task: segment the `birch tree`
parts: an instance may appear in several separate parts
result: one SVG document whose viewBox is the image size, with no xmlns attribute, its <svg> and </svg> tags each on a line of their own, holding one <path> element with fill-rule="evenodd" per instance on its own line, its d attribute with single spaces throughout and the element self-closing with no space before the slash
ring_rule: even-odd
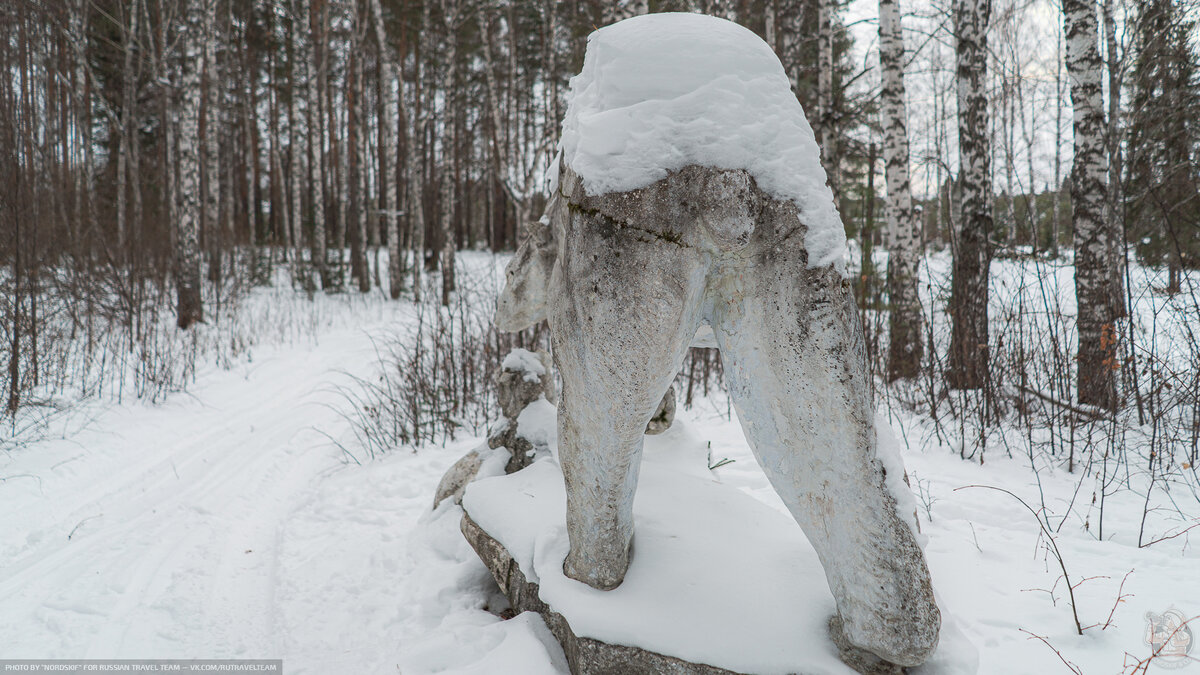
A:
<svg viewBox="0 0 1200 675">
<path fill-rule="evenodd" d="M 130 146 L 136 142 L 134 122 L 133 123 L 136 103 L 136 77 L 134 73 L 134 44 L 137 39 L 139 11 L 136 0 L 128 11 L 129 17 L 121 23 L 125 33 L 123 41 L 124 51 L 124 62 L 122 72 L 123 88 L 121 110 L 121 127 L 118 151 L 117 180 L 117 247 L 120 255 L 124 255 L 126 248 L 126 239 L 128 227 L 128 214 L 127 207 L 128 167 L 130 156 L 135 150 Z"/>
<path fill-rule="evenodd" d="M 987 33 L 991 11 L 991 0 L 955 0 L 954 15 L 956 42 L 956 72 L 960 168 L 961 210 L 953 243 L 953 263 L 950 313 L 952 322 L 948 380 L 951 387 L 961 389 L 981 389 L 987 378 L 989 357 L 988 336 L 988 280 L 992 254 L 990 238 L 993 230 L 990 158 L 989 117 L 987 95 Z"/>
<path fill-rule="evenodd" d="M 363 141 L 366 134 L 363 99 L 365 92 L 363 84 L 362 48 L 365 24 L 358 0 L 350 0 L 349 7 L 351 21 L 347 91 L 347 132 L 344 150 L 346 154 L 348 194 L 343 193 L 343 200 L 349 203 L 349 219 L 347 223 L 351 252 L 351 271 L 361 293 L 369 292 L 371 283 L 366 252 L 368 246 L 366 220 L 367 205 L 366 192 L 362 189 L 366 172 L 366 158 L 363 149 Z"/>
<path fill-rule="evenodd" d="M 308 75 L 306 85 L 308 125 L 308 137 L 311 205 L 313 224 L 311 243 L 311 257 L 320 277 L 322 289 L 330 285 L 327 263 L 324 188 L 325 178 L 324 171 L 325 163 L 323 150 L 324 122 L 322 99 L 323 84 L 321 55 L 323 0 L 302 0 L 304 9 L 309 19 L 311 39 L 305 42 L 305 53 Z"/>
<path fill-rule="evenodd" d="M 460 16 L 457 0 L 442 0 L 442 9 L 447 31 L 446 64 L 446 85 L 443 100 L 442 170 L 441 193 L 441 229 L 443 238 L 441 255 L 442 287 L 441 303 L 448 307 L 451 294 L 455 288 L 455 265 L 456 245 L 454 212 L 455 208 L 455 184 L 453 166 L 456 146 L 457 108 L 453 98 L 457 92 L 458 60 L 458 29 Z"/>
<path fill-rule="evenodd" d="M 202 231 L 209 254 L 209 278 L 215 282 L 221 279 L 220 259 L 220 232 L 222 224 L 220 217 L 220 158 L 218 133 L 221 126 L 219 92 L 222 85 L 217 69 L 216 20 L 217 0 L 204 0 L 202 35 L 204 64 L 203 130 L 203 203 L 202 207 L 203 219 Z"/>
<path fill-rule="evenodd" d="M 1061 33 L 1056 36 L 1055 75 L 1055 116 L 1054 139 L 1055 144 L 1054 163 L 1053 205 L 1051 226 L 1050 247 L 1051 257 L 1057 259 L 1059 255 L 1059 244 L 1062 202 L 1062 178 L 1061 174 L 1062 162 L 1063 62 L 1063 41 Z"/>
<path fill-rule="evenodd" d="M 302 147 L 299 104 L 301 75 L 302 47 L 300 43 L 303 23 L 302 19 L 305 15 L 304 4 L 299 0 L 292 0 L 289 65 L 289 75 L 290 79 L 288 116 L 289 130 L 289 180 L 291 240 L 294 247 L 297 263 L 301 261 L 303 226 L 302 188 L 303 184 L 305 154 Z"/>
<path fill-rule="evenodd" d="M 909 149 L 904 78 L 904 49 L 899 0 L 879 0 L 880 61 L 882 76 L 881 98 L 889 237 L 888 287 L 891 309 L 889 324 L 890 341 L 887 370 L 888 381 L 915 377 L 919 372 L 922 349 L 921 329 L 922 317 L 918 293 L 918 272 L 921 244 L 920 226 L 913 214 L 909 174 Z"/>
<path fill-rule="evenodd" d="M 425 239 L 425 218 L 423 200 L 424 167 L 420 150 L 421 141 L 427 134 L 429 122 L 428 107 L 423 105 L 422 73 L 424 68 L 423 59 L 429 56 L 431 49 L 431 11 L 432 0 L 424 0 L 423 6 L 418 53 L 414 58 L 414 95 L 412 133 L 407 151 L 408 187 L 407 209 L 412 229 L 413 269 L 413 302 L 420 302 L 422 295 L 422 278 L 424 263 Z"/>
<path fill-rule="evenodd" d="M 1112 409 L 1116 404 L 1115 375 L 1116 361 L 1111 262 L 1108 226 L 1105 221 L 1107 159 L 1105 149 L 1105 125 L 1102 104 L 1102 65 L 1098 49 L 1098 26 L 1095 4 L 1090 0 L 1064 0 L 1063 6 L 1066 46 L 1066 67 L 1070 84 L 1073 119 L 1074 154 L 1071 178 L 1071 195 L 1075 253 L 1075 284 L 1078 308 L 1078 372 L 1077 385 L 1079 402 Z"/>
<path fill-rule="evenodd" d="M 527 127 L 532 126 L 515 115 L 504 116 L 501 104 L 501 90 L 496 73 L 496 41 L 491 26 L 488 5 L 477 16 L 483 56 L 483 65 L 492 167 L 494 176 L 515 208 L 517 228 L 524 228 L 531 218 L 534 200 L 540 193 L 538 178 L 550 156 L 557 131 L 552 123 L 545 126 L 548 134 L 529 133 Z M 527 111 L 545 120 L 559 120 L 556 83 L 545 91 L 550 100 L 543 99 L 540 109 Z M 547 30 L 552 42 L 557 25 L 552 7 L 548 11 L 550 25 Z M 546 57 L 550 74 L 554 74 L 554 51 L 550 50 Z M 508 91 L 511 98 L 514 83 L 510 81 Z M 510 133 L 515 126 L 516 138 Z M 513 29 L 509 25 L 510 37 Z"/>
<path fill-rule="evenodd" d="M 199 251 L 201 159 L 198 146 L 201 99 L 201 73 L 205 66 L 205 57 L 201 42 L 205 33 L 206 11 L 204 0 L 190 0 L 187 4 L 183 42 L 183 55 L 181 87 L 182 99 L 178 161 L 179 161 L 180 183 L 176 246 L 175 272 L 177 289 L 177 325 L 184 330 L 203 319 L 200 290 L 200 258 Z"/>
<path fill-rule="evenodd" d="M 177 122 L 172 119 L 171 86 L 159 86 L 159 114 L 161 114 L 163 135 L 159 157 L 161 179 L 165 187 L 162 191 L 164 199 L 163 213 L 172 233 L 171 240 L 175 242 L 175 231 L 177 227 L 178 191 L 178 183 L 177 179 L 179 168 L 175 160 L 175 130 Z M 159 19 L 157 30 L 152 32 L 156 37 L 152 52 L 154 63 L 152 71 L 160 82 L 170 82 L 174 71 L 172 66 L 165 57 L 167 46 L 170 22 L 164 20 L 165 11 L 164 6 L 165 0 L 157 0 L 156 6 Z"/>
<path fill-rule="evenodd" d="M 833 126 L 833 80 L 834 72 L 833 49 L 833 0 L 817 0 L 818 12 L 818 101 L 817 101 L 820 141 L 823 163 L 828 176 L 829 183 L 834 193 L 835 202 L 840 204 L 839 163 Z"/>
<path fill-rule="evenodd" d="M 402 254 L 398 224 L 398 197 L 396 169 L 397 146 L 392 126 L 397 120 L 398 101 L 396 87 L 400 84 L 395 56 L 387 39 L 384 27 L 384 20 L 380 0 L 370 0 L 375 38 L 378 46 L 383 90 L 383 112 L 385 119 L 380 120 L 380 180 L 383 186 L 380 205 L 385 217 L 389 259 L 389 291 L 391 299 L 398 299 L 403 289 L 402 268 Z"/>
</svg>

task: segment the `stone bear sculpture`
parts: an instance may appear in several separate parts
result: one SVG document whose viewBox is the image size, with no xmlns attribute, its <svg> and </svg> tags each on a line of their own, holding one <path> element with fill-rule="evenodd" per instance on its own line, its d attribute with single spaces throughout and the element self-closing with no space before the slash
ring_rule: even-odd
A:
<svg viewBox="0 0 1200 675">
<path fill-rule="evenodd" d="M 624 21 L 591 34 L 582 74 L 574 79 L 547 215 L 512 261 L 496 324 L 511 331 L 545 317 L 550 323 L 554 360 L 562 381 L 558 414 L 559 455 L 566 483 L 569 551 L 563 566 L 566 575 L 601 590 L 619 586 L 635 552 L 632 510 L 644 431 L 700 328 L 711 327 L 743 431 L 767 477 L 817 552 L 839 611 L 830 624 L 843 653 L 864 651 L 893 665 L 912 666 L 924 662 L 937 645 L 940 620 L 927 567 L 913 530 L 899 514 L 879 460 L 863 334 L 849 282 L 840 269 L 844 239 L 810 129 L 773 52 L 750 31 L 725 21 L 696 15 L 652 15 Z"/>
</svg>

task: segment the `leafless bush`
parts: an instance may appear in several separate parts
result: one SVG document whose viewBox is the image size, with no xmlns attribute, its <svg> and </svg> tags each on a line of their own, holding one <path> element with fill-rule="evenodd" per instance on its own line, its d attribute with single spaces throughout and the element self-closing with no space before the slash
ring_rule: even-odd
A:
<svg viewBox="0 0 1200 675">
<path fill-rule="evenodd" d="M 457 274 L 458 289 L 449 308 L 441 306 L 437 292 L 431 292 L 441 280 L 429 279 L 429 292 L 422 293 L 423 301 L 414 305 L 415 319 L 406 333 L 376 342 L 378 373 L 373 379 L 353 378 L 350 385 L 338 389 L 349 404 L 349 419 L 358 444 L 371 459 L 397 448 L 453 439 L 460 428 L 476 433 L 495 420 L 497 408 L 492 382 L 504 356 L 516 346 L 534 350 L 548 348 L 548 334 L 544 324 L 516 334 L 500 334 L 491 322 L 497 294 L 491 271 L 474 269 L 464 265 Z"/>
<path fill-rule="evenodd" d="M 244 253 L 228 265 L 221 284 L 204 286 L 207 323 L 182 332 L 175 325 L 174 288 L 149 279 L 135 280 L 129 270 L 111 269 L 105 276 L 77 274 L 67 266 L 44 274 L 35 288 L 13 293 L 11 277 L 0 278 L 0 363 L 17 365 L 0 370 L 0 392 L 18 403 L 4 414 L 0 448 L 18 447 L 66 423 L 75 428 L 81 420 L 71 412 L 82 402 L 91 399 L 119 402 L 131 398 L 157 402 L 170 393 L 183 390 L 194 378 L 198 365 L 206 361 L 226 369 L 243 360 L 250 347 L 263 341 L 278 343 L 314 333 L 319 310 L 277 278 L 275 286 L 258 291 L 272 297 L 249 306 L 253 253 Z"/>
<path fill-rule="evenodd" d="M 1027 459 L 1035 472 L 1054 465 L 1079 476 L 1076 497 L 1057 518 L 1056 530 L 1081 506 L 1080 524 L 1099 538 L 1106 538 L 1105 519 L 1107 502 L 1114 494 L 1134 492 L 1143 499 L 1143 517 L 1137 544 L 1148 545 L 1184 534 L 1197 523 L 1187 518 L 1177 499 L 1200 499 L 1196 469 L 1200 414 L 1200 305 L 1194 290 L 1195 275 L 1185 275 L 1183 291 L 1168 297 L 1159 291 L 1165 271 L 1133 265 L 1127 278 L 1129 314 L 1118 325 L 1120 385 L 1124 405 L 1114 412 L 1075 402 L 1076 344 L 1073 268 L 1068 260 L 1026 256 L 994 263 L 990 317 L 990 369 L 983 389 L 951 390 L 943 379 L 950 321 L 947 310 L 949 280 L 942 260 L 929 259 L 921 290 L 926 312 L 927 341 L 924 368 L 920 381 L 895 383 L 879 389 L 884 401 L 916 411 L 926 419 L 927 440 L 951 447 L 964 458 L 980 462 L 992 451 Z"/>
<path fill-rule="evenodd" d="M 533 350 L 549 349 L 549 331 L 544 322 L 533 328 L 513 334 L 499 333 L 491 322 L 498 292 L 492 271 L 463 265 L 458 274 L 458 289 L 449 308 L 440 306 L 438 292 L 423 292 L 424 301 L 414 306 L 415 316 L 405 333 L 376 341 L 378 374 L 370 379 L 352 377 L 350 385 L 338 388 L 346 402 L 356 443 L 371 459 L 399 447 L 453 439 L 459 430 L 477 433 L 496 420 L 497 410 L 492 383 L 506 353 L 517 347 Z M 723 367 L 717 349 L 692 348 L 676 380 L 676 392 L 689 407 L 698 396 L 705 396 L 722 385 Z M 429 289 L 437 289 L 440 279 L 428 279 Z"/>
</svg>

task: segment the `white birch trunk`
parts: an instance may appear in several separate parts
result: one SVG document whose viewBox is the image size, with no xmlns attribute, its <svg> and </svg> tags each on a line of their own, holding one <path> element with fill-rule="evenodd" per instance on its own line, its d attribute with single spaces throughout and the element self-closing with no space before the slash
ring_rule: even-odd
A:
<svg viewBox="0 0 1200 675">
<path fill-rule="evenodd" d="M 1109 227 L 1104 218 L 1107 164 L 1102 94 L 1102 65 L 1098 49 L 1098 29 L 1095 5 L 1089 0 L 1063 0 L 1067 51 L 1066 66 L 1071 88 L 1073 116 L 1074 155 L 1071 180 L 1072 215 L 1075 251 L 1075 282 L 1078 307 L 1078 399 L 1080 403 L 1112 408 L 1116 406 L 1115 376 L 1116 357 Z"/>
<path fill-rule="evenodd" d="M 201 72 L 205 65 L 202 46 L 205 8 L 201 0 L 191 0 L 187 4 L 185 29 L 182 37 L 184 54 L 181 79 L 182 109 L 180 118 L 179 161 L 180 184 L 176 243 L 177 323 L 180 328 L 186 329 L 203 318 L 200 291 L 200 257 L 199 253 L 201 157 L 197 146 L 201 101 Z"/>
<path fill-rule="evenodd" d="M 503 128 L 497 84 L 493 66 L 494 60 L 493 40 L 486 12 L 479 12 L 478 17 L 479 29 L 483 46 L 485 82 L 486 86 L 488 112 L 490 119 L 493 166 L 497 179 L 514 204 L 517 215 L 517 228 L 526 227 L 527 196 L 514 188 L 507 175 L 510 164 L 506 145 L 501 137 L 501 132 Z"/>
<path fill-rule="evenodd" d="M 1051 257 L 1056 259 L 1059 255 L 1059 235 L 1062 188 L 1061 166 L 1062 148 L 1062 115 L 1063 107 L 1062 66 L 1063 60 L 1062 37 L 1060 34 L 1056 46 L 1055 103 L 1055 125 L 1054 134 L 1055 146 L 1054 169 L 1054 195 L 1051 234 Z"/>
<path fill-rule="evenodd" d="M 128 170 L 131 183 L 132 208 L 128 225 L 132 234 L 132 239 L 135 243 L 140 238 L 143 219 L 143 184 L 140 171 L 140 146 L 137 130 L 137 95 L 136 82 L 141 69 L 140 66 L 133 71 L 133 82 L 130 107 L 128 157 Z M 138 40 L 138 25 L 151 26 L 150 16 L 143 0 L 133 0 L 131 34 Z M 145 24 L 139 24 L 139 16 L 142 11 L 146 11 Z"/>
<path fill-rule="evenodd" d="M 420 148 L 424 141 L 428 127 L 428 108 L 422 105 L 423 92 L 422 81 L 423 61 L 428 58 L 431 47 L 431 2 L 425 2 L 422 17 L 422 27 L 419 54 L 414 63 L 415 84 L 414 105 L 417 112 L 413 119 L 412 137 L 408 147 L 407 157 L 408 167 L 408 210 L 411 214 L 413 259 L 413 294 L 415 302 L 420 302 L 422 295 L 422 279 L 424 263 L 425 239 L 425 219 L 423 201 L 423 185 L 424 173 L 423 160 Z"/>
<path fill-rule="evenodd" d="M 215 282 L 220 278 L 220 238 L 221 226 L 219 214 L 220 204 L 219 148 L 218 129 L 220 123 L 219 112 L 219 86 L 216 59 L 216 37 L 215 30 L 216 0 L 205 0 L 202 32 L 205 82 L 204 91 L 204 122 L 203 149 L 204 191 L 203 211 L 204 215 L 203 232 L 209 252 L 210 275 Z"/>
<path fill-rule="evenodd" d="M 833 127 L 833 0 L 818 0 L 818 113 L 821 153 L 823 164 L 828 176 L 828 181 L 834 193 L 835 201 L 839 203 L 839 161 Z"/>
<path fill-rule="evenodd" d="M 376 41 L 378 45 L 383 76 L 384 119 L 379 122 L 382 140 L 380 168 L 382 172 L 380 179 L 383 183 L 381 205 L 385 218 L 389 258 L 389 291 L 392 299 L 398 299 L 403 289 L 401 250 L 398 223 L 398 203 L 396 167 L 396 137 L 391 126 L 396 122 L 398 108 L 397 89 L 399 78 L 395 57 L 387 41 L 384 29 L 384 20 L 380 0 L 370 0 L 374 19 L 373 23 Z"/>
<path fill-rule="evenodd" d="M 451 294 L 455 288 L 455 254 L 456 250 L 454 213 L 455 203 L 455 178 L 453 168 L 456 145 L 456 126 L 457 114 L 456 103 L 453 99 L 457 92 L 457 57 L 458 41 L 457 30 L 459 17 L 457 0 L 443 0 L 442 6 L 447 28 L 447 47 L 446 54 L 447 72 L 444 99 L 443 123 L 441 201 L 441 226 L 443 238 L 441 257 L 442 285 L 442 305 L 448 307 Z"/>
<path fill-rule="evenodd" d="M 294 249 L 295 260 L 298 264 L 302 260 L 303 220 L 302 190 L 304 171 L 304 158 L 306 154 L 303 150 L 300 129 L 300 109 L 299 105 L 301 74 L 300 63 L 301 59 L 303 34 L 301 21 L 297 18 L 305 15 L 304 3 L 293 0 L 292 7 L 292 31 L 293 49 L 289 65 L 290 84 L 289 111 L 289 152 L 290 156 L 289 171 L 290 224 L 291 228 L 290 239 Z"/>
<path fill-rule="evenodd" d="M 949 382 L 953 388 L 974 389 L 983 387 L 988 378 L 988 283 L 991 258 L 991 238 L 993 228 L 988 101 L 987 96 L 987 33 L 991 9 L 989 0 L 955 0 L 956 61 L 961 199 L 961 214 L 955 243 L 950 311 L 952 324 Z"/>
<path fill-rule="evenodd" d="M 177 122 L 171 113 L 170 88 L 163 86 L 160 92 L 159 107 L 162 121 L 163 137 L 161 167 L 163 173 L 161 177 L 165 186 L 165 214 L 169 223 L 176 223 L 178 203 L 177 183 L 178 167 L 175 161 L 175 127 Z M 168 30 L 165 24 L 158 26 L 158 39 L 154 49 L 155 61 L 153 71 L 160 80 L 170 81 L 174 70 L 164 57 L 167 41 Z M 175 227 L 172 227 L 172 249 L 175 245 Z M 158 4 L 159 16 L 162 14 L 162 0 Z"/>
<path fill-rule="evenodd" d="M 882 78 L 881 98 L 884 145 L 883 149 L 887 190 L 887 217 L 889 232 L 888 290 L 892 309 L 889 321 L 890 340 L 887 375 L 889 381 L 916 377 L 919 371 L 923 343 L 921 333 L 922 316 L 918 293 L 918 268 L 920 259 L 921 237 L 919 225 L 914 218 L 909 173 L 909 149 L 904 78 L 904 49 L 899 0 L 879 0 L 880 29 L 880 58 Z"/>
<path fill-rule="evenodd" d="M 1006 209 L 1007 220 L 998 237 L 1003 245 L 1010 246 L 1015 242 L 1016 219 L 1015 202 L 1015 192 L 1016 188 L 1014 184 L 1015 170 L 1015 115 L 1014 84 L 1006 73 L 1002 77 L 1002 87 L 1001 126 L 1004 142 Z M 1018 70 L 1013 80 L 1020 77 L 1019 61 L 1016 66 Z"/>
<path fill-rule="evenodd" d="M 310 39 L 304 44 L 308 75 L 306 85 L 308 116 L 308 133 L 310 153 L 309 162 L 312 202 L 313 231 L 311 245 L 311 257 L 320 277 L 322 288 L 328 287 L 329 281 L 327 268 L 324 188 L 324 160 L 323 145 L 324 131 L 321 89 L 323 63 L 318 63 L 321 37 L 320 7 L 313 7 L 313 0 L 302 0 L 305 14 L 309 17 Z"/>
</svg>

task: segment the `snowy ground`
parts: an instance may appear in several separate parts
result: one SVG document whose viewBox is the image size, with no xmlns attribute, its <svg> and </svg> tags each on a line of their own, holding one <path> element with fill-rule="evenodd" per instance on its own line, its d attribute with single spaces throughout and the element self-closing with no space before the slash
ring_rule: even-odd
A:
<svg viewBox="0 0 1200 675">
<path fill-rule="evenodd" d="M 457 508 L 429 512 L 434 487 L 445 469 L 481 439 L 468 437 L 442 447 L 405 448 L 362 466 L 344 463 L 341 450 L 329 440 L 349 437 L 335 387 L 371 372 L 374 342 L 411 316 L 402 303 L 364 302 L 347 298 L 326 299 L 347 304 L 312 329 L 315 339 L 253 349 L 250 361 L 231 368 L 205 367 L 190 390 L 154 407 L 133 402 L 94 408 L 88 428 L 0 455 L 0 658 L 71 657 L 282 658 L 288 673 L 562 673 L 566 666 L 539 621 L 524 617 L 504 622 L 486 609 L 501 605 L 486 571 L 459 535 Z M 1135 547 L 1142 511 L 1141 497 L 1131 492 L 1108 498 L 1105 542 L 1083 528 L 1091 487 L 1077 476 L 1045 466 L 1036 477 L 1025 460 L 990 454 L 982 467 L 928 442 L 918 420 L 902 417 L 895 422 L 913 446 L 904 453 L 929 541 L 926 551 L 942 606 L 978 651 L 980 673 L 1071 673 L 1065 659 L 1084 673 L 1119 673 L 1149 654 L 1146 614 L 1174 607 L 1189 617 L 1200 614 L 1200 557 L 1186 535 L 1142 549 Z M 719 395 L 679 414 L 712 448 L 712 459 L 734 459 L 711 475 L 782 511 Z M 1039 484 L 1050 515 L 1077 503 L 1066 522 L 1048 518 L 1076 591 L 1082 625 L 1112 623 L 1075 635 L 1069 598 L 1034 516 L 1008 494 L 967 485 L 1001 486 L 1039 507 Z M 1178 504 L 1192 518 L 1200 517 L 1195 497 L 1187 495 Z"/>
</svg>

